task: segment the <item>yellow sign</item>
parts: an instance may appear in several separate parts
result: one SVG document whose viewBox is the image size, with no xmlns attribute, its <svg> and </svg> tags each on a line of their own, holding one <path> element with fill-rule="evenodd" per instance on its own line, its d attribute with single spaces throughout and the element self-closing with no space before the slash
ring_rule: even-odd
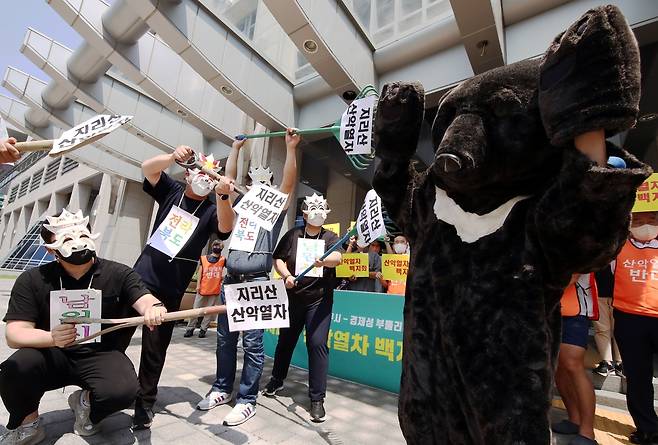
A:
<svg viewBox="0 0 658 445">
<path fill-rule="evenodd" d="M 405 254 L 384 254 L 382 257 L 382 277 L 387 280 L 406 281 L 409 264 L 409 255 Z"/>
<path fill-rule="evenodd" d="M 359 277 L 369 277 L 369 267 L 368 254 L 364 253 L 346 253 L 342 255 L 342 263 L 336 267 L 336 277 L 347 278 L 352 276 Z"/>
<path fill-rule="evenodd" d="M 356 225 L 356 221 L 351 221 L 350 223 L 349 230 L 351 231 L 354 227 Z"/>
<path fill-rule="evenodd" d="M 340 236 L 341 235 L 340 228 L 340 223 L 333 223 L 329 224 L 324 224 L 323 227 L 324 228 L 327 230 L 331 231 Z"/>
<path fill-rule="evenodd" d="M 653 173 L 637 190 L 635 204 L 631 212 L 641 212 L 658 211 L 658 173 Z"/>
</svg>

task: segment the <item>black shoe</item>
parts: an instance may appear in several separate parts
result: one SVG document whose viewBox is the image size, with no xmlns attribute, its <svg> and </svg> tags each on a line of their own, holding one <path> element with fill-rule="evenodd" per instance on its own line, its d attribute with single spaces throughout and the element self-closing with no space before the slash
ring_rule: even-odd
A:
<svg viewBox="0 0 658 445">
<path fill-rule="evenodd" d="M 199 333 L 198 338 L 205 338 L 206 336 L 206 331 L 208 331 L 204 329 L 200 329 Z"/>
<path fill-rule="evenodd" d="M 184 332 L 184 337 L 187 338 L 192 337 L 194 332 L 194 329 L 187 329 L 185 333 Z"/>
<path fill-rule="evenodd" d="M 313 422 L 324 422 L 326 414 L 323 404 L 323 399 L 318 401 L 311 401 L 311 411 L 310 409 L 311 417 Z"/>
<path fill-rule="evenodd" d="M 566 435 L 573 435 L 578 434 L 579 430 L 579 425 L 576 424 L 566 419 L 559 422 L 551 424 L 551 430 L 556 433 Z"/>
<path fill-rule="evenodd" d="M 629 435 L 629 441 L 634 444 L 645 445 L 651 445 L 658 444 L 658 433 L 647 433 L 636 431 Z"/>
<path fill-rule="evenodd" d="M 276 393 L 284 388 L 283 382 L 276 380 L 278 379 L 271 378 L 271 379 L 268 383 L 265 388 L 262 392 L 263 395 L 270 397 L 272 397 L 276 395 Z"/>
<path fill-rule="evenodd" d="M 610 375 L 610 373 L 614 371 L 614 368 L 612 364 L 606 361 L 601 361 L 598 365 L 594 370 L 594 372 L 602 376 L 602 377 L 606 377 Z"/>
<path fill-rule="evenodd" d="M 614 371 L 616 375 L 620 377 L 625 378 L 625 376 L 622 362 L 619 362 L 614 364 Z"/>
<path fill-rule="evenodd" d="M 151 426 L 153 421 L 154 415 L 152 408 L 148 407 L 143 407 L 136 401 L 135 409 L 135 413 L 132 419 L 132 430 L 140 430 L 149 429 Z"/>
</svg>

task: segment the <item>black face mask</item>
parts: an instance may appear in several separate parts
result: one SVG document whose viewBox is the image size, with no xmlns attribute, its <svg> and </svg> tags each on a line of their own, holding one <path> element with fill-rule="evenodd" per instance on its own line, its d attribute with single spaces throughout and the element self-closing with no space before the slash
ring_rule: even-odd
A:
<svg viewBox="0 0 658 445">
<path fill-rule="evenodd" d="M 95 256 L 95 252 L 89 249 L 85 249 L 77 252 L 72 252 L 70 256 L 64 258 L 58 251 L 57 256 L 60 260 L 73 265 L 81 265 L 86 263 L 92 260 Z"/>
<path fill-rule="evenodd" d="M 212 247 L 212 252 L 216 254 L 220 254 L 222 252 L 222 248 L 220 247 Z"/>
</svg>

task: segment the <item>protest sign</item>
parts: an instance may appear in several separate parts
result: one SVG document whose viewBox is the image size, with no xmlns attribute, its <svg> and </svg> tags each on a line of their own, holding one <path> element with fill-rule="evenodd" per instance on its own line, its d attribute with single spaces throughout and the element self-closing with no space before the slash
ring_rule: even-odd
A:
<svg viewBox="0 0 658 445">
<path fill-rule="evenodd" d="M 328 224 L 324 224 L 322 227 L 327 230 L 331 231 L 338 235 L 340 235 L 340 223 L 332 223 Z"/>
<path fill-rule="evenodd" d="M 172 258 L 177 255 L 191 237 L 199 221 L 197 217 L 174 205 L 167 216 L 148 240 L 147 244 Z"/>
<path fill-rule="evenodd" d="M 649 178 L 648 177 L 636 191 L 636 198 L 634 206 L 632 210 L 634 212 L 641 212 L 658 211 L 658 173 L 653 173 Z"/>
<path fill-rule="evenodd" d="M 262 281 L 225 285 L 224 288 L 229 326 L 229 330 L 233 332 L 254 329 L 264 329 L 282 327 L 289 328 L 289 310 L 287 293 L 283 281 L 279 280 Z"/>
<path fill-rule="evenodd" d="M 132 119 L 132 116 L 112 115 L 98 115 L 66 131 L 57 139 L 53 143 L 53 148 L 49 154 L 53 156 L 84 145 L 94 142 L 118 128 Z"/>
<path fill-rule="evenodd" d="M 286 203 L 288 195 L 265 185 L 261 184 L 257 184 L 252 187 L 236 205 L 234 209 L 238 215 L 246 217 L 268 231 L 271 231 Z"/>
<path fill-rule="evenodd" d="M 357 243 L 362 247 L 369 244 L 378 238 L 386 234 L 386 228 L 383 220 L 381 200 L 374 190 L 370 190 L 366 195 L 365 201 L 359 213 L 357 225 L 358 237 Z"/>
<path fill-rule="evenodd" d="M 382 257 L 382 275 L 385 280 L 400 281 L 406 281 L 409 265 L 409 254 L 384 254 Z"/>
<path fill-rule="evenodd" d="M 358 277 L 369 277 L 369 259 L 367 253 L 344 253 L 342 256 L 342 261 L 336 268 L 336 276 L 340 278 L 348 278 L 353 276 Z"/>
<path fill-rule="evenodd" d="M 325 240 L 299 238 L 297 242 L 297 246 L 295 270 L 295 275 L 298 275 L 314 264 L 315 260 L 323 256 L 325 252 Z M 305 275 L 312 277 L 323 277 L 323 267 L 318 268 L 314 267 Z"/>
<path fill-rule="evenodd" d="M 59 290 L 50 292 L 50 329 L 60 325 L 60 318 L 71 317 L 101 318 L 102 302 L 102 291 L 94 289 L 85 289 L 83 290 Z M 100 331 L 101 327 L 100 323 L 85 323 L 83 324 L 76 324 L 77 337 L 86 337 Z M 99 337 L 89 342 L 99 342 L 101 337 Z"/>
<path fill-rule="evenodd" d="M 374 106 L 377 98 L 373 95 L 354 100 L 348 107 L 341 117 L 340 134 L 340 143 L 347 155 L 372 154 L 372 133 L 374 114 Z"/>
<path fill-rule="evenodd" d="M 258 224 L 246 217 L 238 216 L 237 218 L 237 222 L 233 230 L 229 247 L 230 250 L 236 250 L 248 252 L 253 252 L 254 250 L 257 238 L 260 228 Z"/>
</svg>

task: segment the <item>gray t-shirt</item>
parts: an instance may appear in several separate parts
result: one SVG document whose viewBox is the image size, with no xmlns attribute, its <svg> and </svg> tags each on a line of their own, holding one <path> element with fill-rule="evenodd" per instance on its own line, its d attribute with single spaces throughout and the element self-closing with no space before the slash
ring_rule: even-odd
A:
<svg viewBox="0 0 658 445">
<path fill-rule="evenodd" d="M 383 292 L 383 288 L 381 282 L 375 278 L 360 277 L 347 285 L 347 289 L 356 291 L 373 292 Z M 381 272 L 382 269 L 381 256 L 374 252 L 368 252 L 369 260 L 369 272 Z"/>
<path fill-rule="evenodd" d="M 272 254 L 276 245 L 285 217 L 287 211 L 283 211 L 279 216 L 273 227 L 272 231 L 268 232 L 260 227 L 255 245 L 254 252 L 249 252 L 234 250 L 229 250 L 226 261 L 226 266 L 228 274 L 250 274 L 263 272 L 270 273 L 273 263 Z"/>
</svg>

